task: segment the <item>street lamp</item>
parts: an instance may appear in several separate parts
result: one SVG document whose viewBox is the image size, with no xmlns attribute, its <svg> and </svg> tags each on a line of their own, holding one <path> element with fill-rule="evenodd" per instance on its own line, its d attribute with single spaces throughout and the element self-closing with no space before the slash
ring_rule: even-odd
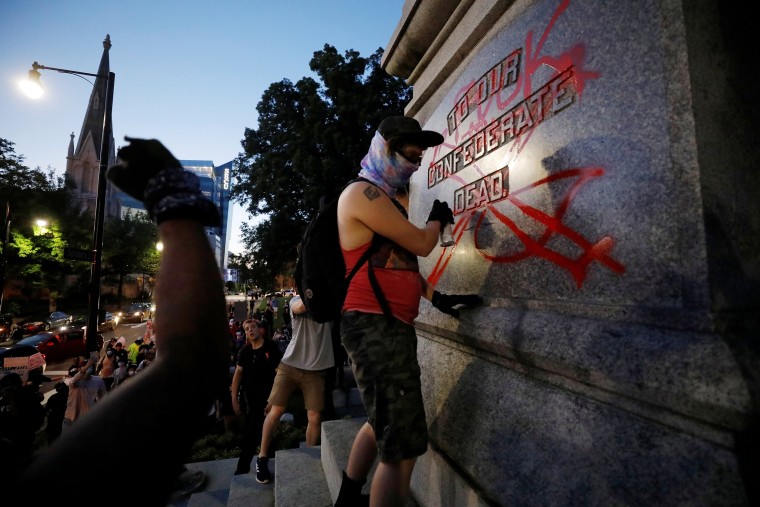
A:
<svg viewBox="0 0 760 507">
<path fill-rule="evenodd" d="M 34 235 L 44 235 L 49 232 L 48 228 L 49 222 L 45 219 L 36 219 L 34 223 L 33 231 Z"/>
<path fill-rule="evenodd" d="M 44 90 L 40 83 L 40 70 L 49 70 L 81 77 L 86 76 L 99 77 L 107 79 L 102 129 L 102 135 L 99 155 L 100 161 L 92 245 L 93 256 L 92 260 L 88 294 L 89 295 L 86 334 L 88 352 L 99 350 L 97 346 L 98 324 L 98 312 L 100 304 L 100 284 L 103 242 L 103 229 L 105 213 L 106 177 L 112 132 L 111 120 L 113 93 L 115 75 L 112 71 L 106 75 L 96 74 L 45 66 L 34 62 L 28 74 L 29 79 L 21 85 L 26 94 L 31 98 L 40 98 Z"/>
<path fill-rule="evenodd" d="M 5 269 L 10 235 L 11 215 L 10 200 L 6 204 L 2 241 L 3 248 L 2 255 L 0 259 L 0 315 L 2 315 L 2 311 L 4 298 L 5 274 Z"/>
</svg>

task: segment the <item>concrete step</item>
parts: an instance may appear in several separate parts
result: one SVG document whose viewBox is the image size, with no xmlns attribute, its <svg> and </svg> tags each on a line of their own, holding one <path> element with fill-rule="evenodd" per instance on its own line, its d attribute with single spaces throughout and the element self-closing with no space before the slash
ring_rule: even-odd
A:
<svg viewBox="0 0 760 507">
<path fill-rule="evenodd" d="M 323 422 L 321 429 L 321 464 L 333 503 L 337 498 L 342 480 L 342 473 L 348 462 L 351 446 L 358 431 L 366 421 L 366 417 L 360 417 Z M 376 463 L 371 468 L 367 481 L 363 487 L 363 493 L 369 494 L 371 480 L 376 468 Z"/>
<path fill-rule="evenodd" d="M 231 475 L 231 481 L 229 485 L 229 495 L 226 507 L 274 507 L 275 503 L 274 496 L 274 484 L 270 482 L 269 484 L 261 484 L 256 481 L 255 476 L 255 457 L 252 466 L 251 472 L 245 475 Z M 275 458 L 270 458 L 268 462 L 268 468 L 273 478 L 277 470 Z"/>
<path fill-rule="evenodd" d="M 274 484 L 261 485 L 255 479 L 255 468 L 247 475 L 233 476 L 238 460 L 233 459 L 186 464 L 190 471 L 201 470 L 208 476 L 204 489 L 186 498 L 170 503 L 170 507 L 213 507 L 217 506 L 238 507 L 286 507 L 290 506 L 309 507 L 330 507 L 337 497 L 353 439 L 366 418 L 361 417 L 323 422 L 320 447 L 306 447 L 303 442 L 301 448 L 277 451 L 274 458 L 269 460 L 270 471 L 275 479 Z M 371 479 L 377 465 L 373 465 L 363 491 L 368 495 Z"/>
<path fill-rule="evenodd" d="M 234 471 L 237 463 L 237 459 L 230 459 L 207 462 L 186 464 L 186 467 L 191 471 L 202 470 L 206 475 L 206 483 L 203 489 L 191 495 L 187 500 L 187 506 L 191 507 L 206 506 L 210 507 L 223 506 L 227 505 L 230 478 Z"/>
<path fill-rule="evenodd" d="M 259 484 L 255 479 L 255 468 L 247 475 L 233 475 L 238 462 L 236 458 L 224 460 L 186 464 L 189 471 L 202 470 L 208 477 L 204 488 L 188 497 L 169 502 L 168 507 L 288 507 L 330 507 L 337 498 L 353 441 L 360 428 L 366 421 L 366 416 L 324 422 L 322 426 L 321 445 L 316 447 L 307 447 L 304 442 L 298 449 L 283 450 L 275 452 L 275 458 L 269 459 L 269 468 L 274 480 L 273 484 Z M 377 467 L 376 461 L 371 468 L 362 492 L 369 495 L 372 480 Z M 418 502 L 411 497 L 404 507 L 418 507 Z M 453 497 L 464 498 L 468 496 L 459 494 Z M 483 505 L 470 502 L 466 505 Z"/>
<path fill-rule="evenodd" d="M 296 506 L 301 507 L 331 507 L 332 503 L 321 462 L 321 447 L 308 447 L 304 446 L 297 449 L 282 450 L 275 453 L 278 464 L 275 479 L 274 504 L 278 507 Z"/>
<path fill-rule="evenodd" d="M 243 507 L 274 507 L 274 493 L 272 484 L 262 485 L 255 481 L 255 469 L 246 475 L 233 475 L 237 465 L 237 458 L 230 459 L 186 464 L 187 469 L 191 471 L 202 470 L 206 475 L 206 482 L 203 488 L 189 496 L 169 502 L 168 507 Z M 270 472 L 275 473 L 275 459 L 270 459 L 269 464 Z"/>
<path fill-rule="evenodd" d="M 207 482 L 201 490 L 189 496 L 169 503 L 169 507 L 275 507 L 301 506 L 306 507 L 328 507 L 336 499 L 353 440 L 358 430 L 367 419 L 359 392 L 353 383 L 350 367 L 346 366 L 347 389 L 334 389 L 333 399 L 337 416 L 344 419 L 322 422 L 321 447 L 308 447 L 302 442 L 299 449 L 277 451 L 274 458 L 269 460 L 270 472 L 275 479 L 274 484 L 261 485 L 255 479 L 255 468 L 247 475 L 234 476 L 238 458 L 198 463 L 187 463 L 187 468 L 192 471 L 200 470 L 207 474 Z M 377 465 L 373 465 L 364 492 L 369 494 L 369 483 Z M 286 413 L 280 421 L 293 420 L 293 415 Z"/>
<path fill-rule="evenodd" d="M 321 433 L 321 463 L 332 501 L 336 501 L 342 481 L 342 473 L 346 467 L 351 448 L 355 437 L 361 427 L 366 421 L 366 416 L 353 418 L 323 422 Z M 362 489 L 362 494 L 369 494 L 373 478 L 379 461 L 376 460 L 369 472 L 367 480 Z M 402 507 L 419 507 L 418 503 L 411 495 Z"/>
</svg>

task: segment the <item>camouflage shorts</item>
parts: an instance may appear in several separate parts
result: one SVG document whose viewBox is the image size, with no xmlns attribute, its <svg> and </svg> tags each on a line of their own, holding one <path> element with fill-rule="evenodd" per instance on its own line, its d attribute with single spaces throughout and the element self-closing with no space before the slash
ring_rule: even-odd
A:
<svg viewBox="0 0 760 507">
<path fill-rule="evenodd" d="M 416 354 L 417 340 L 414 328 L 397 320 L 389 323 L 386 316 L 349 311 L 344 313 L 340 325 L 342 342 L 352 362 L 352 366 L 370 424 L 374 430 L 381 460 L 387 462 L 394 462 L 417 457 L 427 452 L 428 434 L 420 380 L 420 370 Z"/>
</svg>

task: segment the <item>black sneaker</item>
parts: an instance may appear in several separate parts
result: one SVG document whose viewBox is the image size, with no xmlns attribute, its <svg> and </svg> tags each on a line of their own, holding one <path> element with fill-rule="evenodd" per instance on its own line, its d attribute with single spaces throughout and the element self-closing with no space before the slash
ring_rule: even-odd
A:
<svg viewBox="0 0 760 507">
<path fill-rule="evenodd" d="M 263 484 L 271 483 L 271 476 L 268 467 L 268 457 L 258 457 L 256 463 L 256 481 Z"/>
</svg>

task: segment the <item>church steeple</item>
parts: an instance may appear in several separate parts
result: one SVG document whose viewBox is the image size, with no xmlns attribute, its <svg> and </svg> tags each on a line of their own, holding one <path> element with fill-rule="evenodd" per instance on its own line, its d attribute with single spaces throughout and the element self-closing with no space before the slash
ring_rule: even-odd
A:
<svg viewBox="0 0 760 507">
<path fill-rule="evenodd" d="M 76 198 L 80 201 L 81 207 L 95 214 L 99 179 L 100 175 L 100 152 L 103 129 L 103 122 L 110 69 L 109 52 L 112 43 L 108 34 L 102 44 L 104 49 L 91 94 L 79 137 L 74 148 L 73 139 L 69 146 L 67 161 L 66 176 L 74 185 Z M 105 217 L 120 216 L 120 207 L 115 188 L 107 181 L 105 204 Z M 116 161 L 114 140 L 111 133 L 109 153 L 105 154 L 107 166 L 111 166 Z M 113 132 L 111 118 L 108 132 Z"/>
<path fill-rule="evenodd" d="M 75 156 L 79 157 L 82 153 L 85 144 L 90 136 L 95 148 L 96 153 L 99 153 L 102 135 L 105 100 L 107 88 L 107 77 L 110 71 L 109 51 L 111 47 L 110 35 L 107 35 L 103 43 L 104 49 L 91 95 L 85 116 L 75 152 Z M 112 141 L 111 146 L 115 146 Z"/>
<path fill-rule="evenodd" d="M 67 157 L 67 159 L 72 159 L 74 155 L 74 149 L 75 151 L 74 144 L 74 140 L 75 136 L 73 131 L 70 135 L 70 139 Z"/>
</svg>

